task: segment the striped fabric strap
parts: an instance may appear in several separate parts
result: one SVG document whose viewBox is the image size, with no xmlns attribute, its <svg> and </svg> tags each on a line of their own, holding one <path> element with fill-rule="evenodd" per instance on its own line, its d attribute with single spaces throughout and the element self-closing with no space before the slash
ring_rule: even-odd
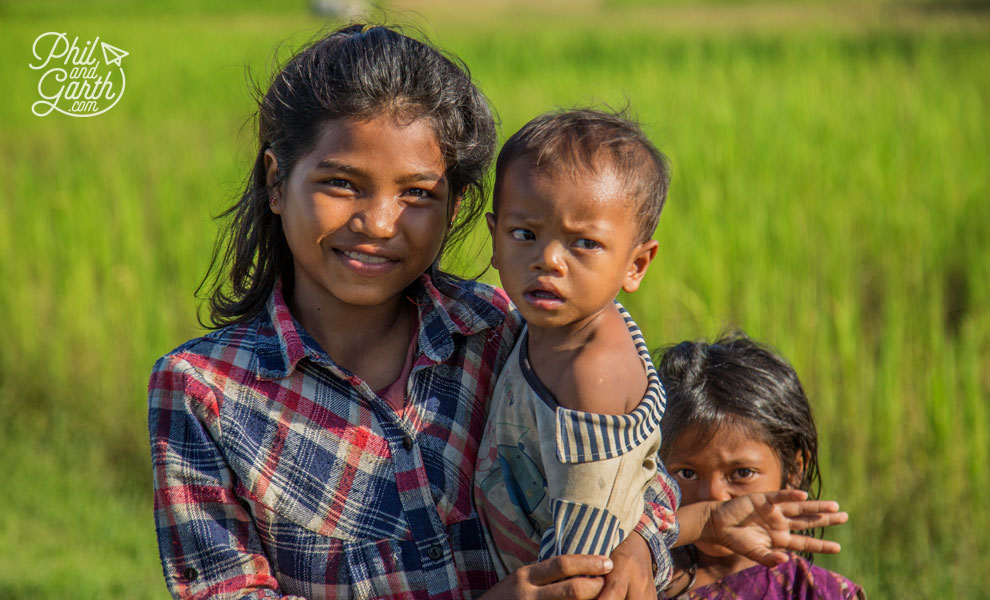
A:
<svg viewBox="0 0 990 600">
<path fill-rule="evenodd" d="M 549 501 L 554 524 L 543 533 L 538 560 L 566 554 L 584 554 L 608 556 L 625 537 L 625 532 L 621 529 L 619 519 L 605 509 L 554 498 Z"/>
</svg>

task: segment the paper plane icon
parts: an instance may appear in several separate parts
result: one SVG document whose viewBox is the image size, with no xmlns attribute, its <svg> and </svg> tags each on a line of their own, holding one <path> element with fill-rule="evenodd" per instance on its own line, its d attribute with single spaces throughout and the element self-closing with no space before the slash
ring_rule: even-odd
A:
<svg viewBox="0 0 990 600">
<path fill-rule="evenodd" d="M 130 53 L 104 42 L 101 42 L 105 62 L 107 65 L 116 64 L 119 68 L 121 65 L 121 59 Z"/>
</svg>

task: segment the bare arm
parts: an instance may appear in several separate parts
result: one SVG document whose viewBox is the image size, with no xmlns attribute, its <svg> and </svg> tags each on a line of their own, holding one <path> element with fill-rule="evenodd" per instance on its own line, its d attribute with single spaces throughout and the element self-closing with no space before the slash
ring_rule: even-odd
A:
<svg viewBox="0 0 990 600">
<path fill-rule="evenodd" d="M 556 345 L 535 329 L 530 328 L 529 347 L 529 359 L 539 379 L 555 397 L 560 406 L 568 409 L 590 413 L 619 415 L 629 413 L 639 404 L 648 386 L 647 374 L 627 325 L 616 308 L 612 306 L 595 325 L 593 333 L 585 332 L 580 342 L 572 340 L 562 345 Z"/>
</svg>

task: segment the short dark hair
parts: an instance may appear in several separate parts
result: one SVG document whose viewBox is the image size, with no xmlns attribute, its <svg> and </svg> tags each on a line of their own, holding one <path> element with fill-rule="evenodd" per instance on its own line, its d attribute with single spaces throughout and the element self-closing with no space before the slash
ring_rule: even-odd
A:
<svg viewBox="0 0 990 600">
<path fill-rule="evenodd" d="M 604 168 L 612 168 L 626 185 L 631 196 L 637 201 L 640 241 L 646 241 L 651 238 L 657 226 L 668 192 L 670 180 L 670 169 L 668 160 L 650 141 L 637 123 L 630 119 L 623 111 L 611 112 L 593 109 L 571 109 L 546 113 L 531 120 L 505 142 L 496 161 L 493 209 L 497 217 L 500 186 L 510 165 L 522 158 L 528 159 L 527 168 L 540 174 L 565 173 L 572 175 L 579 169 L 589 169 L 596 172 Z"/>
<path fill-rule="evenodd" d="M 473 83 L 467 66 L 430 44 L 385 26 L 352 24 L 332 32 L 297 52 L 279 71 L 257 101 L 258 149 L 245 188 L 237 202 L 219 216 L 229 220 L 218 236 L 209 270 L 199 288 L 208 287 L 209 327 L 216 328 L 248 320 L 262 311 L 280 276 L 288 292 L 292 288 L 293 260 L 278 217 L 269 209 L 270 194 L 264 160 L 266 150 L 272 149 L 278 161 L 277 186 L 283 182 L 301 157 L 311 151 L 325 122 L 340 118 L 365 119 L 382 113 L 410 120 L 425 118 L 431 125 L 446 164 L 451 206 L 460 201 L 455 221 L 446 233 L 443 247 L 431 269 L 437 272 L 444 252 L 467 235 L 484 210 L 487 187 L 485 178 L 494 154 L 496 139 L 494 117 L 486 98 Z"/>
<path fill-rule="evenodd" d="M 795 370 L 789 363 L 770 349 L 739 332 L 722 337 L 711 345 L 703 341 L 685 342 L 659 350 L 657 354 L 659 376 L 666 390 L 667 406 L 661 423 L 662 439 L 660 454 L 662 460 L 667 460 L 673 446 L 684 431 L 691 426 L 698 426 L 700 439 L 693 441 L 702 446 L 722 427 L 740 427 L 770 446 L 781 461 L 783 476 L 782 487 L 798 482 L 797 488 L 809 492 L 809 497 L 816 498 L 820 495 L 821 481 L 818 460 L 818 436 L 810 405 Z M 805 459 L 802 470 L 795 461 L 799 453 Z"/>
</svg>

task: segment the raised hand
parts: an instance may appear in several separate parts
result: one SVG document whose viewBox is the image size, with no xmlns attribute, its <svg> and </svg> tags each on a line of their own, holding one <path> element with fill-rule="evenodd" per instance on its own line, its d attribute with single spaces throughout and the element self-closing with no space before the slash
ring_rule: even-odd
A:
<svg viewBox="0 0 990 600">
<path fill-rule="evenodd" d="M 782 490 L 777 492 L 757 493 L 737 497 L 725 502 L 712 502 L 706 526 L 695 544 L 705 553 L 713 556 L 739 554 L 766 566 L 771 567 L 788 560 L 784 550 L 818 553 L 836 553 L 840 551 L 839 543 L 791 533 L 796 530 L 805 530 L 845 523 L 849 515 L 839 511 L 838 503 L 831 501 L 807 500 L 807 493 L 799 490 Z"/>
</svg>

